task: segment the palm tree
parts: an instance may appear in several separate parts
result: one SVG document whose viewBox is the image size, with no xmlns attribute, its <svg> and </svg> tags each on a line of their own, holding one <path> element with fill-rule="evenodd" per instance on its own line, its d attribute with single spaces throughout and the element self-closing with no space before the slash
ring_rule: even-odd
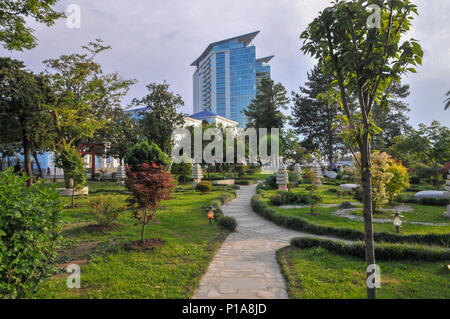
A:
<svg viewBox="0 0 450 319">
<path fill-rule="evenodd" d="M 450 90 L 449 93 L 448 91 L 446 95 L 449 97 L 443 102 L 446 103 L 445 106 L 445 110 L 449 109 L 450 107 Z"/>
</svg>

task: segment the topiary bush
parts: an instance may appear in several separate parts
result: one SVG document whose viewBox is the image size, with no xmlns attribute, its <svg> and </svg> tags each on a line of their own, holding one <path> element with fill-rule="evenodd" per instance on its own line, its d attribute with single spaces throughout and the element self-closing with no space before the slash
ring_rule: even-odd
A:
<svg viewBox="0 0 450 319">
<path fill-rule="evenodd" d="M 53 272 L 52 264 L 55 260 L 61 240 L 61 218 L 62 207 L 58 194 L 53 187 L 38 183 L 31 187 L 26 187 L 27 177 L 19 177 L 10 170 L 0 173 L 0 298 L 19 298 L 30 297 L 35 291 L 40 281 L 49 277 Z"/>
<path fill-rule="evenodd" d="M 218 225 L 222 228 L 227 230 L 231 232 L 234 232 L 237 226 L 237 221 L 232 217 L 227 216 L 223 216 L 218 219 Z"/>
<path fill-rule="evenodd" d="M 208 181 L 203 181 L 196 185 L 196 190 L 201 192 L 203 194 L 211 192 L 213 187 L 211 183 Z"/>
<path fill-rule="evenodd" d="M 300 205 L 307 205 L 312 203 L 308 194 L 301 193 L 285 192 L 276 192 L 278 193 L 274 196 L 270 197 L 270 201 L 272 205 L 277 206 L 293 204 Z"/>
<path fill-rule="evenodd" d="M 99 225 L 104 226 L 109 226 L 119 218 L 120 214 L 126 210 L 126 206 L 122 204 L 121 200 L 118 196 L 110 195 L 101 195 L 99 196 L 91 197 L 88 201 L 89 213 Z"/>
<path fill-rule="evenodd" d="M 126 155 L 125 160 L 126 163 L 131 166 L 134 166 L 145 163 L 149 164 L 151 163 L 155 163 L 162 166 L 166 169 L 170 166 L 171 162 L 169 156 L 162 151 L 154 142 L 150 144 L 145 140 L 138 143 L 131 148 Z"/>
</svg>

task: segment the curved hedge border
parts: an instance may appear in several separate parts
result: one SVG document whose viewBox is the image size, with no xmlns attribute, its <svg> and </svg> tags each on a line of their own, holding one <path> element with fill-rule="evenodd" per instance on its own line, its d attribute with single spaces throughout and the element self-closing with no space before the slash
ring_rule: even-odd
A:
<svg viewBox="0 0 450 319">
<path fill-rule="evenodd" d="M 375 253 L 377 260 L 383 260 L 387 261 L 402 260 L 425 261 L 433 262 L 436 261 L 450 261 L 450 250 L 446 250 L 433 248 L 418 247 L 414 247 L 396 244 L 377 244 L 375 247 Z M 353 244 L 348 244 L 341 242 L 334 241 L 326 239 L 321 239 L 305 237 L 301 238 L 293 238 L 290 245 L 298 248 L 305 249 L 316 247 L 320 247 L 341 255 L 348 255 L 359 258 L 365 259 L 365 255 L 364 244 L 361 242 Z"/>
<path fill-rule="evenodd" d="M 237 196 L 236 191 L 230 191 L 225 194 L 222 195 L 216 199 L 211 201 L 210 206 L 213 206 L 215 209 L 214 214 L 216 219 L 224 215 L 220 207 L 221 206 L 226 203 L 236 198 Z"/>
<path fill-rule="evenodd" d="M 328 235 L 351 240 L 360 241 L 364 240 L 364 232 L 349 228 L 338 228 L 318 225 L 296 216 L 287 216 L 278 213 L 261 200 L 261 195 L 254 195 L 251 200 L 251 205 L 254 211 L 264 218 L 273 222 L 277 225 L 296 230 L 319 235 Z M 403 243 L 415 243 L 448 247 L 450 246 L 450 234 L 400 235 L 392 233 L 382 232 L 374 232 L 374 240 L 378 242 Z"/>
</svg>

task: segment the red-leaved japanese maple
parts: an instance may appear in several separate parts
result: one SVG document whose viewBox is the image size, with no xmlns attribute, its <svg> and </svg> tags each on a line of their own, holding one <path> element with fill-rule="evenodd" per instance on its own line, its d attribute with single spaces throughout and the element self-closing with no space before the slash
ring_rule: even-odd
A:
<svg viewBox="0 0 450 319">
<path fill-rule="evenodd" d="M 126 187 L 132 194 L 127 201 L 134 212 L 134 217 L 142 224 L 141 233 L 141 237 L 142 245 L 146 244 L 144 238 L 146 225 L 151 222 L 154 222 L 160 205 L 161 201 L 169 199 L 170 193 L 174 188 L 175 186 L 174 180 L 169 172 L 165 171 L 163 166 L 153 163 L 152 164 L 145 163 L 132 166 L 127 166 L 127 172 Z"/>
</svg>

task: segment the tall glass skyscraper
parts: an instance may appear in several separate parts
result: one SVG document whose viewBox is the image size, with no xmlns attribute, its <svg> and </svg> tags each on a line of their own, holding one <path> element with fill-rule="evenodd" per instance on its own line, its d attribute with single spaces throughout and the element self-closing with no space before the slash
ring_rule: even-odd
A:
<svg viewBox="0 0 450 319">
<path fill-rule="evenodd" d="M 210 44 L 206 49 L 191 65 L 196 67 L 193 77 L 194 114 L 205 110 L 210 111 L 239 123 L 240 127 L 246 127 L 245 119 L 242 111 L 251 103 L 257 93 L 257 84 L 263 78 L 270 78 L 270 67 L 268 63 L 274 56 L 258 59 L 256 59 L 255 47 L 251 43 L 260 31 L 251 33 L 216 42 Z"/>
</svg>

